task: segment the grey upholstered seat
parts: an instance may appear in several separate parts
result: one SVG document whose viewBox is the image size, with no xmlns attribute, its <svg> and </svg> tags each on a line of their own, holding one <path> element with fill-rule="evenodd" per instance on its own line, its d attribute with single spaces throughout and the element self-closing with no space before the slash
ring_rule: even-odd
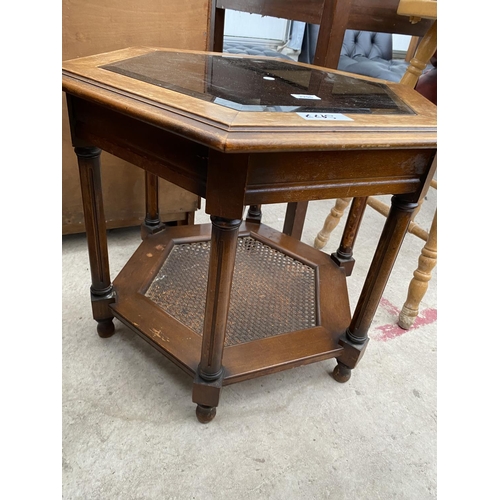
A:
<svg viewBox="0 0 500 500">
<path fill-rule="evenodd" d="M 337 69 L 357 74 L 399 82 L 406 70 L 408 63 L 403 60 L 393 59 L 392 34 L 360 31 L 356 30 L 346 30 Z M 307 24 L 299 61 L 313 64 L 319 29 L 319 25 Z"/>
<path fill-rule="evenodd" d="M 393 59 L 392 34 L 359 31 L 353 30 L 346 30 L 339 62 L 337 69 L 348 72 L 396 82 L 400 81 L 409 64 L 403 60 Z M 223 51 L 229 53 L 276 57 L 292 59 L 286 55 L 271 49 L 259 45 L 225 41 Z M 313 64 L 317 40 L 319 25 L 308 24 L 306 30 L 301 52 L 298 61 Z"/>
<path fill-rule="evenodd" d="M 223 52 L 237 54 L 243 54 L 259 56 L 278 57 L 286 59 L 291 61 L 291 58 L 277 51 L 267 48 L 263 46 L 252 44 L 242 43 L 224 40 Z"/>
<path fill-rule="evenodd" d="M 407 69 L 408 63 L 403 60 L 399 60 L 393 59 L 392 34 L 359 31 L 351 30 L 346 30 L 339 62 L 338 69 L 356 74 L 374 77 L 392 81 L 399 82 Z"/>
</svg>

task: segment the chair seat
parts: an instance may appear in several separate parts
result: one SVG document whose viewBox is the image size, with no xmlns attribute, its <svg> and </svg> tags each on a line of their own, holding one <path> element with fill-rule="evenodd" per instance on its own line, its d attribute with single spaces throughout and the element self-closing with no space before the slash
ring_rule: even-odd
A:
<svg viewBox="0 0 500 500">
<path fill-rule="evenodd" d="M 343 46 L 338 65 L 339 70 L 361 75 L 382 79 L 399 83 L 407 68 L 410 63 L 399 59 L 392 59 L 392 34 L 365 32 L 353 30 L 346 30 Z M 237 54 L 243 54 L 259 56 L 276 57 L 292 60 L 289 56 L 264 46 L 246 42 L 224 41 L 223 52 Z M 429 65 L 425 72 L 433 67 Z"/>
<path fill-rule="evenodd" d="M 238 42 L 228 41 L 224 40 L 223 52 L 228 53 L 253 55 L 258 56 L 277 57 L 289 60 L 293 60 L 290 57 L 277 51 L 264 46 L 261 46 L 249 43 Z"/>
<path fill-rule="evenodd" d="M 341 55 L 339 61 L 338 68 L 339 70 L 361 75 L 382 79 L 395 82 L 399 82 L 407 69 L 408 63 L 403 60 L 387 60 L 380 57 L 371 58 L 361 55 L 352 57 L 345 55 Z"/>
<path fill-rule="evenodd" d="M 400 81 L 408 66 L 407 62 L 403 60 L 393 59 L 393 45 L 392 34 L 371 32 L 355 30 L 346 30 L 343 41 L 342 48 L 338 65 L 338 69 L 352 73 L 396 82 Z"/>
</svg>

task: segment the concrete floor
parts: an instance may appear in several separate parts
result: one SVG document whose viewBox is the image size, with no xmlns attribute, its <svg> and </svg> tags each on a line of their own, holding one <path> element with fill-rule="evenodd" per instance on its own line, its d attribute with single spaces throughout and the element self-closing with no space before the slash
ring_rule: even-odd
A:
<svg viewBox="0 0 500 500">
<path fill-rule="evenodd" d="M 63 498 L 88 500 L 127 499 L 233 500 L 272 499 L 426 500 L 436 498 L 436 356 L 437 334 L 436 268 L 421 306 L 421 314 L 411 331 L 400 330 L 395 324 L 423 243 L 414 235 L 407 235 L 372 326 L 367 352 L 347 383 L 339 384 L 330 377 L 335 359 L 224 387 L 216 418 L 206 426 L 197 422 L 194 405 L 191 401 L 191 378 L 115 319 L 117 333 L 109 339 L 98 338 L 88 299 L 90 279 L 85 237 L 81 235 L 63 237 Z M 355 304 L 385 219 L 369 207 L 355 248 L 356 266 L 349 280 L 351 307 Z M 111 274 L 113 279 L 140 242 L 138 228 L 110 231 L 109 238 Z M 311 202 L 302 240 L 311 245 L 333 203 L 332 200 Z M 281 230 L 284 205 L 264 206 L 263 223 Z M 437 202 L 433 189 L 416 220 L 428 228 Z M 343 221 L 324 250 L 327 254 L 337 249 Z M 204 223 L 209 219 L 201 210 L 195 221 Z"/>
</svg>

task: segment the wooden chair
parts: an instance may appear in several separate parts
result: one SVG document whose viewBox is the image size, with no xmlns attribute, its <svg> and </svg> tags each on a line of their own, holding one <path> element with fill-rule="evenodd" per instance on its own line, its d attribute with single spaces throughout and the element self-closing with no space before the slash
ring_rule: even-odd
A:
<svg viewBox="0 0 500 500">
<path fill-rule="evenodd" d="M 409 62 L 409 66 L 400 82 L 414 88 L 424 69 L 436 51 L 437 47 L 437 2 L 433 0 L 385 0 L 381 2 L 369 2 L 374 5 L 377 3 L 392 4 L 397 15 L 413 24 L 417 24 L 426 19 L 427 23 L 419 27 L 423 29 L 422 38 Z M 436 210 L 429 233 L 412 221 L 409 227 L 408 231 L 425 241 L 414 276 L 409 285 L 407 298 L 400 313 L 398 323 L 401 328 L 407 329 L 411 327 L 417 317 L 420 303 L 427 290 L 432 270 L 435 266 L 437 261 L 437 212 Z M 344 232 L 343 240 L 336 254 L 337 259 L 345 262 L 352 260 L 352 251 L 357 232 L 357 228 L 366 204 L 386 217 L 389 211 L 389 206 L 376 197 L 370 197 L 364 201 L 361 200 L 352 205 L 348 223 Z M 377 20 L 371 24 L 372 18 L 367 11 L 367 0 L 353 0 L 345 2 L 351 4 L 351 12 L 347 14 L 347 19 L 345 23 L 346 29 L 360 29 L 368 31 L 381 31 L 376 28 Z M 324 247 L 347 207 L 352 202 L 350 198 L 338 199 L 326 219 L 323 227 L 315 239 L 314 246 L 320 249 Z M 361 5 L 365 5 L 366 16 L 361 20 Z M 433 181 L 430 187 L 437 188 L 437 182 Z M 389 29 L 384 25 L 383 31 Z M 392 33 L 400 33 L 399 29 Z M 345 10 L 342 16 L 346 16 Z"/>
<path fill-rule="evenodd" d="M 422 25 L 410 24 L 407 19 L 396 14 L 398 0 L 303 0 L 299 2 L 293 2 L 289 0 L 210 0 L 208 50 L 222 52 L 225 14 L 226 9 L 305 22 L 320 25 L 314 60 L 314 64 L 335 69 L 338 64 L 345 30 L 350 28 L 385 32 L 400 32 L 419 37 L 422 33 Z M 300 239 L 307 210 L 307 202 L 288 203 L 283 230 L 284 233 Z M 260 206 L 250 206 L 246 220 L 257 221 L 261 218 Z M 370 17 L 368 24 L 365 17 Z"/>
</svg>

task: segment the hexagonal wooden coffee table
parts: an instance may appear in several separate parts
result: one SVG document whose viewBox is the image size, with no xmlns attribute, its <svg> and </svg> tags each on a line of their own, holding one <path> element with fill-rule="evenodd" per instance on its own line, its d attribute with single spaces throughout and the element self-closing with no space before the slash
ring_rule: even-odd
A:
<svg viewBox="0 0 500 500">
<path fill-rule="evenodd" d="M 209 422 L 215 415 L 223 385 L 334 357 L 338 359 L 333 378 L 344 383 L 363 355 L 371 323 L 414 210 L 433 175 L 436 150 L 436 108 L 416 92 L 404 86 L 280 59 L 139 47 L 73 60 L 63 64 L 63 89 L 67 94 L 73 143 L 78 156 L 91 270 L 91 301 L 99 335 L 106 337 L 114 333 L 113 318 L 118 318 L 194 378 L 193 395 L 199 421 Z M 101 148 L 132 163 L 146 171 L 146 215 L 142 230 L 143 242 L 112 284 L 110 279 L 100 174 Z M 260 223 L 256 208 L 263 204 L 288 202 L 292 208 L 296 203 L 339 197 L 355 197 L 338 252 L 330 256 Z M 393 194 L 392 206 L 352 318 L 345 281 L 353 266 L 352 250 L 368 195 Z M 165 227 L 158 212 L 158 176 L 205 198 L 212 224 Z M 244 208 L 253 206 L 252 216 L 242 223 Z"/>
</svg>

